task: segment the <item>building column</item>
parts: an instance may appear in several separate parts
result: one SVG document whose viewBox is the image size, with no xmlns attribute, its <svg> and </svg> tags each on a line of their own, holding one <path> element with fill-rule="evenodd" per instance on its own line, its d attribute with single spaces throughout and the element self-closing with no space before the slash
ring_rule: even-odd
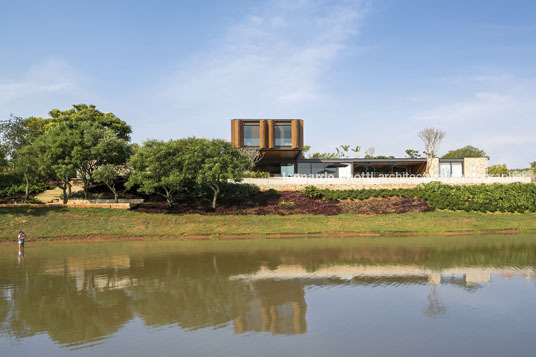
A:
<svg viewBox="0 0 536 357">
<path fill-rule="evenodd" d="M 272 150 L 275 146 L 274 129 L 274 125 L 273 120 L 267 120 L 268 132 L 268 143 L 267 147 Z"/>
<path fill-rule="evenodd" d="M 234 120 L 231 120 L 231 141 L 233 145 L 237 148 L 239 148 L 242 146 L 241 137 L 241 132 L 240 128 L 241 124 L 241 121 L 236 119 L 232 119 Z"/>
<path fill-rule="evenodd" d="M 267 148 L 268 137 L 268 133 L 266 129 L 266 120 L 260 120 L 259 123 L 259 149 L 263 149 Z"/>
<path fill-rule="evenodd" d="M 426 173 L 431 177 L 435 178 L 439 177 L 439 158 L 427 158 L 427 160 Z"/>
<path fill-rule="evenodd" d="M 299 148 L 299 124 L 297 120 L 292 120 L 291 123 L 291 146 L 294 150 L 295 149 Z"/>
</svg>

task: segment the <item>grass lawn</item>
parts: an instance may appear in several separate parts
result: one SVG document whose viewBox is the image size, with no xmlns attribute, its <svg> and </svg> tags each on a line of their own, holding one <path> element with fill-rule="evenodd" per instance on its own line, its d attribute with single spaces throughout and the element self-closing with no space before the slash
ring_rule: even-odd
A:
<svg viewBox="0 0 536 357">
<path fill-rule="evenodd" d="M 33 207 L 0 208 L 0 240 L 16 240 L 17 231 L 23 229 L 31 240 L 75 237 L 79 238 L 88 237 L 122 238 L 144 236 L 151 237 L 176 237 L 193 238 L 204 235 L 223 237 L 237 235 L 262 236 L 272 234 L 305 234 L 318 233 L 327 235 L 331 233 L 345 233 L 390 235 L 397 234 L 440 234 L 458 232 L 483 232 L 509 230 L 521 232 L 536 231 L 536 213 L 515 214 L 503 213 L 432 212 L 368 216 L 345 214 L 333 216 L 309 215 L 290 215 L 286 216 L 272 215 L 263 216 L 227 215 L 187 215 L 153 214 L 129 211 L 89 208 Z"/>
</svg>

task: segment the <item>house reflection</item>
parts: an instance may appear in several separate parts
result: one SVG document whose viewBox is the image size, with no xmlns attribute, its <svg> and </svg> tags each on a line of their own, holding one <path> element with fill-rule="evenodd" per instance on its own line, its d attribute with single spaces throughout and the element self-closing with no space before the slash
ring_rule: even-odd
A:
<svg viewBox="0 0 536 357">
<path fill-rule="evenodd" d="M 523 247 L 507 250 L 502 245 L 486 251 L 463 249 L 437 257 L 433 250 L 392 250 L 388 247 L 361 247 L 353 249 L 315 249 L 306 252 L 298 251 L 261 250 L 257 252 L 171 252 L 119 251 L 115 254 L 102 252 L 71 254 L 71 249 L 55 247 L 38 255 L 37 249 L 21 264 L 17 264 L 15 255 L 10 251 L 9 259 L 0 259 L 0 324 L 14 336 L 21 338 L 45 332 L 56 343 L 71 347 L 101 339 L 118 331 L 131 320 L 138 317 L 146 327 L 176 326 L 185 331 L 229 327 L 237 334 L 262 333 L 277 335 L 306 334 L 312 323 L 307 321 L 307 311 L 313 304 L 306 304 L 305 289 L 312 287 L 351 286 L 383 287 L 414 286 L 416 293 L 425 298 L 421 311 L 429 317 L 446 314 L 449 303 L 442 300 L 443 286 L 472 292 L 497 279 L 522 278 L 536 280 L 535 250 Z M 483 256 L 493 259 L 480 264 L 471 263 Z"/>
<path fill-rule="evenodd" d="M 284 334 L 289 335 L 306 333 L 307 329 L 306 318 L 307 305 L 305 301 L 305 295 L 302 284 L 296 279 L 284 281 L 274 281 L 268 280 L 256 282 L 247 286 L 251 289 L 248 293 L 251 295 L 246 307 L 245 311 L 241 312 L 233 321 L 234 330 L 236 334 L 248 332 L 270 332 L 273 334 Z"/>
</svg>

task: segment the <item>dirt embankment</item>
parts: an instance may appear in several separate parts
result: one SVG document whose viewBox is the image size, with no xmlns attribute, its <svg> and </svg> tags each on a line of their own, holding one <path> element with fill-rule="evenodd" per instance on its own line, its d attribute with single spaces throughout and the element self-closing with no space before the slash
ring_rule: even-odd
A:
<svg viewBox="0 0 536 357">
<path fill-rule="evenodd" d="M 335 201 L 304 197 L 299 192 L 291 191 L 283 191 L 278 198 L 268 198 L 261 196 L 240 205 L 223 205 L 213 210 L 196 207 L 188 203 L 180 203 L 172 208 L 168 208 L 166 202 L 148 202 L 140 206 L 136 211 L 151 213 L 192 214 L 215 215 L 284 215 L 301 214 L 324 215 L 335 215 L 345 213 L 349 213 L 361 215 L 369 215 L 414 212 L 427 212 L 432 210 L 426 202 L 418 199 L 406 197 L 372 198 L 360 201 L 356 200 Z"/>
</svg>

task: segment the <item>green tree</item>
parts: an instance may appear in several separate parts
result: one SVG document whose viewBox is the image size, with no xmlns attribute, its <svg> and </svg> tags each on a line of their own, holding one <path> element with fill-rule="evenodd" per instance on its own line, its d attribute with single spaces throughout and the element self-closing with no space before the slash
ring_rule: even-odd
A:
<svg viewBox="0 0 536 357">
<path fill-rule="evenodd" d="M 108 188 L 114 195 L 114 199 L 117 204 L 118 200 L 118 191 L 116 187 L 116 183 L 120 176 L 120 172 L 121 168 L 110 164 L 109 164 L 98 167 L 94 173 L 94 178 L 96 182 L 101 182 L 105 184 Z"/>
<path fill-rule="evenodd" d="M 25 200 L 29 199 L 30 186 L 38 181 L 40 177 L 40 165 L 37 151 L 35 145 L 27 145 L 17 150 L 17 154 L 13 165 L 15 174 L 16 174 L 23 178 L 25 185 Z"/>
<path fill-rule="evenodd" d="M 21 148 L 32 143 L 36 138 L 45 134 L 51 123 L 51 119 L 46 119 L 33 117 L 25 118 L 15 116 L 11 114 L 9 119 L 4 121 L 0 121 L 0 144 L 4 149 L 6 158 L 12 159 L 16 156 L 16 151 Z"/>
<path fill-rule="evenodd" d="M 104 128 L 97 124 L 88 122 L 65 122 L 65 125 L 69 125 L 76 133 L 79 138 L 79 144 L 74 148 L 73 157 L 77 164 L 77 170 L 83 182 L 84 192 L 84 196 L 87 198 L 89 186 L 93 181 L 93 172 L 100 166 L 109 164 L 116 165 L 125 164 L 131 153 L 131 147 L 125 139 L 119 138 L 112 129 Z"/>
<path fill-rule="evenodd" d="M 465 146 L 465 147 L 447 152 L 447 154 L 443 155 L 442 158 L 456 159 L 467 158 L 476 158 L 487 157 L 487 156 L 484 150 L 479 149 L 470 145 Z"/>
<path fill-rule="evenodd" d="M 34 143 L 38 155 L 40 171 L 42 175 L 55 181 L 57 186 L 63 190 L 63 204 L 67 203 L 71 193 L 71 186 L 70 182 L 71 178 L 75 177 L 78 166 L 77 160 L 73 156 L 74 149 L 80 146 L 80 135 L 67 124 L 61 124 L 50 129 L 47 134 L 40 137 Z"/>
<path fill-rule="evenodd" d="M 506 164 L 499 164 L 495 165 L 489 166 L 488 170 L 488 174 L 491 175 L 507 175 L 509 174 L 509 170 L 507 168 Z"/>
<path fill-rule="evenodd" d="M 8 149 L 1 145 L 0 146 L 0 172 L 6 171 L 8 167 L 7 150 Z"/>
<path fill-rule="evenodd" d="M 243 172 L 251 167 L 249 158 L 241 153 L 230 143 L 223 140 L 217 139 L 212 140 L 191 138 L 188 146 L 188 150 L 186 156 L 187 168 L 194 168 L 195 180 L 198 185 L 206 185 L 213 191 L 212 208 L 216 208 L 218 197 L 221 191 L 221 184 L 230 180 L 237 182 L 243 177 Z"/>
<path fill-rule="evenodd" d="M 0 121 L 0 144 L 3 148 L 4 153 L 6 158 L 13 158 L 16 151 L 24 146 L 28 143 L 28 137 L 29 131 L 26 126 L 25 121 L 22 117 L 18 117 L 11 114 L 9 119 L 4 121 Z"/>
<path fill-rule="evenodd" d="M 536 174 L 536 161 L 532 161 L 534 162 L 530 162 L 531 169 L 532 169 L 535 174 Z"/>
<path fill-rule="evenodd" d="M 194 180 L 193 173 L 193 168 L 187 167 L 185 157 L 187 149 L 188 139 L 169 141 L 166 142 L 154 140 L 149 140 L 139 147 L 129 161 L 128 165 L 132 167 L 133 171 L 128 180 L 126 186 L 128 189 L 138 185 L 138 191 L 148 194 L 156 194 L 165 198 L 169 206 L 173 206 L 175 202 L 175 196 L 183 187 L 186 183 Z"/>
<path fill-rule="evenodd" d="M 336 147 L 337 155 L 339 155 L 345 158 L 349 156 L 350 151 L 355 153 L 357 157 L 357 155 L 361 149 L 361 147 L 360 146 L 356 146 L 352 148 L 351 145 L 338 145 L 340 146 Z"/>
<path fill-rule="evenodd" d="M 412 158 L 421 158 L 421 156 L 418 150 L 408 149 L 404 151 L 406 152 L 407 157 Z"/>
<path fill-rule="evenodd" d="M 95 124 L 103 128 L 112 130 L 116 135 L 117 137 L 128 141 L 130 140 L 131 128 L 127 123 L 121 120 L 112 113 L 104 113 L 97 110 L 95 105 L 78 104 L 73 106 L 73 109 L 62 111 L 58 109 L 54 109 L 49 112 L 51 118 L 51 122 L 50 126 L 58 125 L 65 122 L 87 122 Z"/>
<path fill-rule="evenodd" d="M 350 145 L 338 145 L 340 146 L 336 147 L 337 155 L 341 157 L 347 157 L 350 149 Z"/>
<path fill-rule="evenodd" d="M 25 119 L 25 125 L 29 133 L 29 138 L 35 138 L 42 135 L 46 134 L 50 129 L 58 124 L 58 123 L 54 121 L 50 118 L 34 117 L 33 116 Z"/>
</svg>

